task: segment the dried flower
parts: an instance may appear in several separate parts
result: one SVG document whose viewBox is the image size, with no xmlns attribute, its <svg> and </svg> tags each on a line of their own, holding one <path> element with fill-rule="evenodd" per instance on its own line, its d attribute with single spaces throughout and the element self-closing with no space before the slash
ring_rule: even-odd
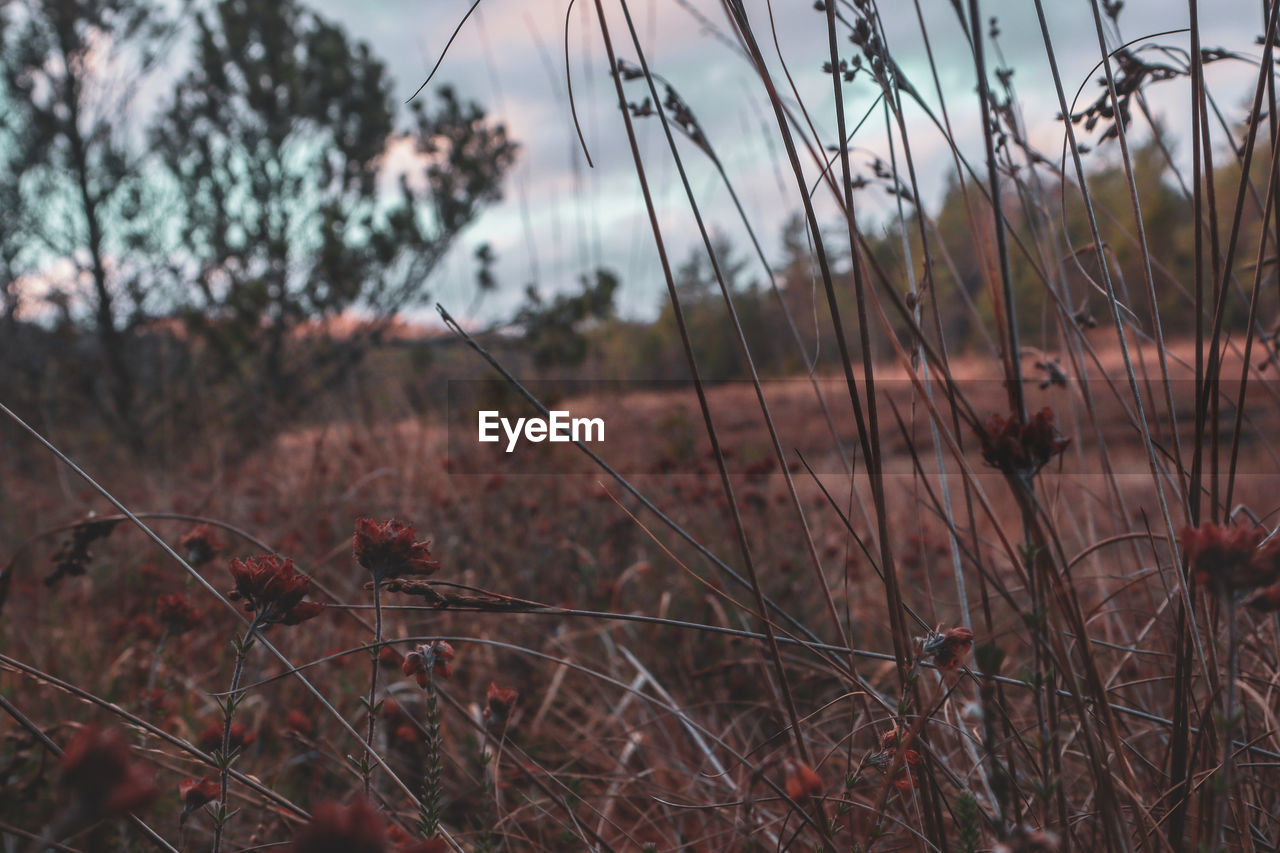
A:
<svg viewBox="0 0 1280 853">
<path fill-rule="evenodd" d="M 802 761 L 787 758 L 782 761 L 785 778 L 785 789 L 788 797 L 798 802 L 810 796 L 821 796 L 823 789 L 823 784 L 819 775 L 807 764 Z"/>
<path fill-rule="evenodd" d="M 317 602 L 306 602 L 302 600 L 310 589 L 310 578 L 296 571 L 292 560 L 279 561 L 274 555 L 265 554 L 246 560 L 233 559 L 229 568 L 237 586 L 228 596 L 233 600 L 243 600 L 247 611 L 256 613 L 257 620 L 263 625 L 276 624 L 294 625 L 312 618 L 323 610 L 324 605 Z"/>
<path fill-rule="evenodd" d="M 159 618 L 169 633 L 175 635 L 179 635 L 201 624 L 203 620 L 203 616 L 200 610 L 191 605 L 184 595 L 180 593 L 163 594 L 157 598 L 157 610 Z"/>
<path fill-rule="evenodd" d="M 1007 418 L 994 413 L 978 433 L 984 461 L 1009 475 L 1029 479 L 1054 457 L 1061 454 L 1070 444 L 1070 439 L 1061 436 L 1055 428 L 1053 411 L 1046 407 L 1030 417 L 1029 423 L 1024 424 L 1016 414 Z"/>
<path fill-rule="evenodd" d="M 1221 596 L 1265 586 L 1275 581 L 1280 574 L 1280 536 L 1263 543 L 1268 533 L 1264 527 L 1240 525 L 1223 526 L 1206 522 L 1198 528 L 1183 528 L 1179 536 L 1180 544 L 1186 553 L 1191 577 L 1194 583 L 1206 587 Z"/>
<path fill-rule="evenodd" d="M 85 725 L 64 751 L 61 760 L 62 786 L 71 792 L 77 820 L 87 823 L 124 815 L 141 809 L 154 800 L 158 793 L 153 774 L 145 765 L 136 761 L 125 736 L 120 730 L 103 731 L 92 725 Z"/>
<path fill-rule="evenodd" d="M 922 644 L 922 650 L 927 655 L 931 655 L 936 666 L 945 670 L 955 670 L 959 665 L 963 657 L 969 652 L 973 645 L 974 633 L 968 627 L 958 626 L 939 633 L 931 633 Z"/>
<path fill-rule="evenodd" d="M 519 693 L 514 689 L 508 688 L 499 688 L 496 683 L 490 683 L 486 697 L 486 707 L 482 715 L 488 728 L 500 730 L 505 729 L 511 714 L 518 700 Z"/>
<path fill-rule="evenodd" d="M 179 794 L 183 804 L 183 816 L 187 815 L 219 797 L 219 784 L 217 780 L 206 776 L 198 780 L 190 779 L 182 781 L 179 785 Z"/>
<path fill-rule="evenodd" d="M 185 550 L 187 562 L 196 567 L 206 564 L 219 555 L 225 547 L 225 543 L 218 537 L 213 527 L 208 524 L 200 524 L 189 531 L 180 538 L 179 545 Z"/>
<path fill-rule="evenodd" d="M 402 672 L 407 676 L 414 676 L 421 687 L 426 687 L 434 675 L 446 679 L 451 678 L 453 670 L 451 662 L 455 655 L 454 649 L 449 643 L 442 641 L 433 641 L 432 643 L 419 645 L 412 651 L 406 654 L 402 666 Z"/>
<path fill-rule="evenodd" d="M 413 527 L 394 519 L 379 523 L 367 518 L 357 520 L 353 541 L 353 552 L 358 563 L 372 574 L 375 583 L 404 575 L 428 575 L 439 569 L 439 563 L 430 559 L 429 541 L 415 541 L 415 531 Z"/>
</svg>

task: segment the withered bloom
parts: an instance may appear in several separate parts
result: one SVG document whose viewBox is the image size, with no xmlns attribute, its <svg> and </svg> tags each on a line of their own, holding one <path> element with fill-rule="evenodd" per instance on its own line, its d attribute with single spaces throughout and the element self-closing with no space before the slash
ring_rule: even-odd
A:
<svg viewBox="0 0 1280 853">
<path fill-rule="evenodd" d="M 1025 425 L 1016 414 L 1007 418 L 994 413 L 978 433 L 983 457 L 987 463 L 1009 475 L 1029 480 L 1054 457 L 1061 454 L 1070 445 L 1070 439 L 1062 436 L 1056 431 L 1052 409 L 1046 407 L 1034 414 Z"/>
<path fill-rule="evenodd" d="M 1263 543 L 1268 531 L 1260 526 L 1233 525 L 1223 526 L 1207 522 L 1196 528 L 1185 527 L 1180 533 L 1179 541 L 1186 554 L 1191 578 L 1194 583 L 1205 587 L 1217 595 L 1226 596 L 1266 586 L 1276 581 L 1280 573 L 1280 536 Z"/>
<path fill-rule="evenodd" d="M 483 717 L 487 726 L 492 729 L 504 730 L 517 703 L 519 694 L 515 689 L 507 688 L 499 688 L 496 683 L 490 683 L 486 697 L 486 706 L 483 713 Z"/>
<path fill-rule="evenodd" d="M 439 569 L 439 563 L 430 558 L 429 541 L 415 541 L 415 528 L 394 519 L 379 523 L 367 518 L 357 520 L 353 541 L 353 553 L 358 563 L 371 573 L 376 584 L 388 579 L 407 575 L 428 575 Z"/>
<path fill-rule="evenodd" d="M 85 725 L 64 750 L 61 760 L 62 786 L 71 793 L 75 822 L 86 824 L 138 811 L 152 802 L 158 793 L 153 773 L 143 764 L 135 760 L 125 735 L 119 730 L 104 731 L 93 725 Z"/>
<path fill-rule="evenodd" d="M 936 666 L 945 670 L 953 670 L 958 667 L 962 659 L 973 646 L 974 632 L 967 627 L 957 626 L 940 633 L 933 633 L 922 643 L 922 650 L 927 655 L 931 655 Z"/>
<path fill-rule="evenodd" d="M 319 615 L 325 605 L 302 600 L 310 589 L 310 578 L 296 571 L 292 560 L 279 561 L 274 555 L 265 554 L 246 560 L 232 559 L 229 569 L 235 581 L 235 589 L 227 596 L 233 600 L 243 600 L 246 611 L 255 613 L 258 621 L 263 625 L 276 624 L 295 625 Z"/>
</svg>

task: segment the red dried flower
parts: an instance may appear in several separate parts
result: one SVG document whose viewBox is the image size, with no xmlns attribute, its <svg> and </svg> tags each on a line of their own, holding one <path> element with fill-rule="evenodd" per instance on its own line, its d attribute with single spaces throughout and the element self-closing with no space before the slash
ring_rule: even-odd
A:
<svg viewBox="0 0 1280 853">
<path fill-rule="evenodd" d="M 945 670 L 953 670 L 958 667 L 962 659 L 972 648 L 974 636 L 973 630 L 959 625 L 944 632 L 931 634 L 921 646 L 926 655 L 932 655 L 936 666 Z"/>
<path fill-rule="evenodd" d="M 787 758 L 782 761 L 785 777 L 785 787 L 788 797 L 798 802 L 810 796 L 816 797 L 821 795 L 823 791 L 823 784 L 819 775 L 807 764 L 802 761 Z"/>
<path fill-rule="evenodd" d="M 85 725 L 64 750 L 61 761 L 62 786 L 71 792 L 77 819 L 86 823 L 123 815 L 140 810 L 154 800 L 158 793 L 153 773 L 143 764 L 134 760 L 133 753 L 123 732 L 116 730 L 103 731 L 92 725 Z"/>
<path fill-rule="evenodd" d="M 406 654 L 402 666 L 402 672 L 407 676 L 414 676 L 421 687 L 426 687 L 434 675 L 446 679 L 451 678 L 453 670 L 451 662 L 455 655 L 454 649 L 449 643 L 442 641 L 433 641 L 432 643 L 419 645 L 412 651 Z"/>
<path fill-rule="evenodd" d="M 1263 544 L 1268 531 L 1260 526 L 1233 525 L 1225 527 L 1207 522 L 1196 528 L 1185 527 L 1180 533 L 1179 541 L 1187 556 L 1191 579 L 1196 584 L 1207 587 L 1219 595 L 1227 595 L 1268 585 L 1280 577 L 1280 537 L 1275 537 Z"/>
<path fill-rule="evenodd" d="M 488 688 L 486 699 L 486 706 L 483 716 L 487 726 L 493 729 L 505 729 L 511 714 L 518 700 L 518 691 L 510 688 L 499 688 L 495 683 L 491 683 Z"/>
<path fill-rule="evenodd" d="M 429 541 L 415 541 L 415 529 L 395 519 L 379 523 L 367 518 L 357 520 L 353 541 L 353 553 L 358 563 L 372 574 L 375 583 L 391 578 L 407 575 L 428 575 L 439 569 L 439 563 L 430 558 Z"/>
<path fill-rule="evenodd" d="M 201 624 L 203 620 L 202 612 L 191 605 L 183 594 L 179 593 L 163 594 L 157 598 L 157 610 L 159 618 L 170 634 L 179 635 Z"/>
<path fill-rule="evenodd" d="M 229 569 L 237 585 L 228 597 L 234 600 L 243 600 L 247 611 L 256 613 L 257 620 L 263 625 L 276 624 L 295 625 L 319 615 L 325 606 L 317 602 L 306 602 L 302 600 L 310 589 L 310 578 L 296 571 L 292 560 L 279 561 L 274 555 L 265 554 L 246 560 L 232 559 Z"/>
<path fill-rule="evenodd" d="M 1025 478 L 1032 477 L 1055 456 L 1059 455 L 1070 445 L 1070 439 L 1060 436 L 1054 425 L 1054 416 L 1051 408 L 1045 407 L 1031 417 L 1025 425 L 1016 414 L 1007 418 L 994 413 L 978 432 L 983 458 L 987 463 L 1009 475 Z"/>
<path fill-rule="evenodd" d="M 220 792 L 218 780 L 205 776 L 198 780 L 190 779 L 182 781 L 179 785 L 179 794 L 183 804 L 183 812 L 184 816 L 198 809 L 217 798 Z"/>
<path fill-rule="evenodd" d="M 209 562 L 219 555 L 225 547 L 225 543 L 218 537 L 214 528 L 208 524 L 200 524 L 189 531 L 180 538 L 179 545 L 185 551 L 187 562 L 193 566 L 197 567 Z"/>
</svg>

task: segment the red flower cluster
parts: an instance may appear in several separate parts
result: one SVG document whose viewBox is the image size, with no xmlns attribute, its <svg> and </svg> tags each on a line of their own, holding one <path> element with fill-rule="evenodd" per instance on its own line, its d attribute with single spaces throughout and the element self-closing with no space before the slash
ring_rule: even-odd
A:
<svg viewBox="0 0 1280 853">
<path fill-rule="evenodd" d="M 1180 532 L 1179 541 L 1186 554 L 1192 581 L 1222 597 L 1253 591 L 1246 601 L 1252 606 L 1265 611 L 1280 609 L 1280 549 L 1280 536 L 1263 543 L 1268 531 L 1260 526 L 1232 525 L 1226 527 L 1206 522 L 1198 528 L 1185 528 Z"/>
<path fill-rule="evenodd" d="M 429 541 L 415 541 L 415 531 L 413 527 L 394 519 L 379 523 L 367 518 L 357 520 L 353 541 L 353 552 L 358 563 L 372 574 L 375 583 L 391 578 L 407 575 L 428 575 L 439 569 L 439 563 L 430 558 Z"/>
<path fill-rule="evenodd" d="M 203 620 L 203 614 L 198 609 L 191 605 L 184 595 L 180 593 L 163 594 L 157 598 L 157 609 L 159 618 L 170 634 L 179 635 L 201 624 Z"/>
<path fill-rule="evenodd" d="M 325 607 L 319 602 L 306 602 L 302 600 L 310 589 L 310 578 L 296 571 L 292 560 L 286 558 L 282 563 L 273 555 L 264 555 L 246 560 L 232 559 L 230 571 L 235 581 L 236 587 L 228 596 L 233 600 L 243 600 L 247 611 L 256 613 L 258 621 L 265 625 L 278 623 L 288 625 L 295 625 L 317 616 Z"/>
<path fill-rule="evenodd" d="M 1070 445 L 1070 439 L 1061 436 L 1055 428 L 1053 411 L 1046 407 L 1030 417 L 1029 423 L 1024 424 L 1016 414 L 1007 418 L 994 413 L 978 433 L 984 461 L 1008 475 L 1030 478 L 1054 457 L 1062 453 Z"/>
<path fill-rule="evenodd" d="M 319 804 L 314 810 L 311 821 L 298 832 L 289 850 L 293 853 L 439 853 L 448 849 L 442 839 L 414 839 L 394 825 L 389 832 L 380 814 L 368 800 L 359 798 L 346 807 L 332 801 Z"/>
<path fill-rule="evenodd" d="M 518 700 L 519 693 L 514 689 L 497 687 L 496 683 L 490 683 L 486 697 L 486 707 L 483 713 L 484 721 L 489 728 L 501 731 L 505 729 L 511 714 Z"/>
<path fill-rule="evenodd" d="M 453 670 L 451 662 L 456 654 L 450 643 L 442 641 L 433 641 L 432 643 L 419 645 L 412 651 L 406 654 L 402 666 L 403 673 L 407 676 L 414 676 L 421 687 L 425 688 L 434 675 L 446 679 L 452 676 Z"/>
<path fill-rule="evenodd" d="M 135 812 L 150 804 L 159 793 L 153 775 L 145 765 L 135 761 L 125 735 L 119 730 L 103 731 L 92 725 L 85 725 L 64 750 L 61 761 L 62 785 L 71 792 L 77 819 L 87 823 Z"/>
<path fill-rule="evenodd" d="M 958 626 L 939 633 L 933 633 L 924 640 L 922 647 L 924 653 L 933 657 L 933 661 L 938 668 L 945 670 L 956 670 L 962 659 L 972 648 L 974 636 L 973 631 L 966 627 Z"/>
<path fill-rule="evenodd" d="M 225 546 L 224 542 L 217 536 L 213 527 L 208 524 L 200 524 L 189 531 L 180 538 L 179 543 L 186 553 L 187 562 L 193 566 L 197 567 L 209 562 L 221 553 Z"/>
</svg>

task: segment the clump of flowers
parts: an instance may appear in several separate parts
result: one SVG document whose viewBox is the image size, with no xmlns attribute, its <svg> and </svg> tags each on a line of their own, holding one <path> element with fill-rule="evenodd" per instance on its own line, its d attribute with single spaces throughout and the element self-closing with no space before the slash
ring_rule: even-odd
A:
<svg viewBox="0 0 1280 853">
<path fill-rule="evenodd" d="M 353 552 L 358 563 L 371 573 L 376 584 L 391 578 L 407 575 L 428 575 L 439 569 L 440 563 L 431 559 L 429 541 L 415 541 L 415 528 L 395 519 L 379 523 L 367 518 L 357 520 L 353 541 Z"/>
<path fill-rule="evenodd" d="M 924 639 L 921 647 L 924 654 L 932 657 L 935 665 L 942 670 L 952 671 L 958 668 L 963 658 L 973 647 L 974 634 L 972 630 L 963 626 L 957 626 L 942 632 L 934 632 Z"/>
<path fill-rule="evenodd" d="M 1030 417 L 1025 424 L 1016 413 L 1008 418 L 994 413 L 978 432 L 983 458 L 988 464 L 1009 475 L 1029 480 L 1053 458 L 1064 452 L 1071 440 L 1059 434 L 1054 423 L 1054 414 L 1050 408 L 1046 407 Z"/>
<path fill-rule="evenodd" d="M 395 826 L 390 831 L 373 805 L 366 798 L 358 798 L 347 806 L 334 802 L 323 802 L 314 809 L 311 821 L 298 832 L 289 850 L 293 853 L 391 853 L 434 853 L 448 849 L 442 839 L 414 839 Z"/>
<path fill-rule="evenodd" d="M 187 562 L 196 567 L 203 565 L 211 561 L 221 553 L 225 547 L 225 543 L 218 537 L 213 527 L 208 524 L 200 524 L 189 531 L 180 538 L 179 545 L 185 551 Z"/>
<path fill-rule="evenodd" d="M 1273 592 L 1266 589 L 1280 578 L 1280 536 L 1263 542 L 1269 532 L 1261 526 L 1239 524 L 1224 526 L 1207 522 L 1196 528 L 1187 527 L 1180 532 L 1179 541 L 1186 554 L 1191 580 L 1220 597 L 1229 597 L 1257 589 L 1254 598 L 1264 610 L 1273 597 L 1280 603 L 1280 589 Z"/>
<path fill-rule="evenodd" d="M 191 605 L 185 596 L 180 593 L 161 594 L 157 599 L 157 615 L 168 633 L 172 635 L 180 635 L 200 625 L 203 621 L 203 615 L 200 610 Z"/>
<path fill-rule="evenodd" d="M 142 809 L 155 799 L 158 793 L 153 773 L 143 764 L 135 760 L 125 736 L 120 730 L 102 730 L 91 724 L 82 728 L 64 751 L 61 759 L 62 785 L 71 795 L 72 810 L 68 823 L 82 827 L 109 818 L 122 816 Z"/>
<path fill-rule="evenodd" d="M 279 560 L 275 555 L 265 554 L 246 560 L 232 559 L 229 569 L 235 581 L 235 588 L 227 597 L 244 602 L 245 610 L 255 614 L 255 620 L 261 625 L 276 624 L 295 625 L 315 617 L 325 608 L 320 602 L 302 601 L 310 588 L 310 577 L 297 572 L 291 559 Z"/>
</svg>

